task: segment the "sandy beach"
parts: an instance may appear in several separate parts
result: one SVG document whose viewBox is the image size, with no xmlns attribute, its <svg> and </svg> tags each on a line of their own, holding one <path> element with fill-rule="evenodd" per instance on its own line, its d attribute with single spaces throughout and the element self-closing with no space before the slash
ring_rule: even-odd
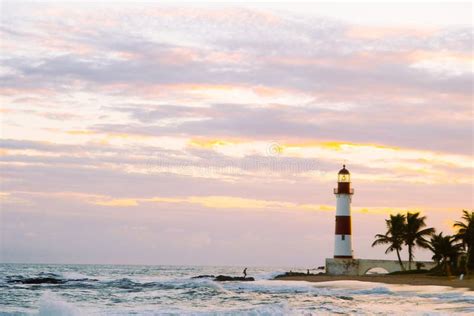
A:
<svg viewBox="0 0 474 316">
<path fill-rule="evenodd" d="M 460 280 L 454 277 L 449 277 L 431 276 L 423 274 L 413 274 L 411 275 L 381 275 L 359 276 L 337 276 L 321 275 L 289 276 L 279 277 L 275 280 L 301 281 L 316 282 L 322 282 L 344 280 L 351 280 L 367 282 L 376 282 L 390 284 L 424 285 L 448 286 L 456 288 L 466 288 L 474 292 L 474 276 Z"/>
</svg>

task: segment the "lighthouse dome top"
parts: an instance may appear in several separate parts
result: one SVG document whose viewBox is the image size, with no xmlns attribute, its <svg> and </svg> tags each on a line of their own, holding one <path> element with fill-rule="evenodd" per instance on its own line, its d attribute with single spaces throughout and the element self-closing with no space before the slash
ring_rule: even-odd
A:
<svg viewBox="0 0 474 316">
<path fill-rule="evenodd" d="M 340 175 L 348 175 L 351 173 L 346 169 L 345 164 L 344 164 L 342 169 L 337 173 Z"/>
</svg>

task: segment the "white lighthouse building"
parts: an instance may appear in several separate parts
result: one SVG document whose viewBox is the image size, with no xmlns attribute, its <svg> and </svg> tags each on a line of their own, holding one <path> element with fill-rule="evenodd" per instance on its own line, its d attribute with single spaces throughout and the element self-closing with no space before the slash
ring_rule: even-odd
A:
<svg viewBox="0 0 474 316">
<path fill-rule="evenodd" d="M 336 196 L 337 203 L 336 208 L 335 233 L 334 258 L 352 259 L 353 257 L 351 234 L 351 198 L 354 192 L 350 185 L 350 174 L 343 164 L 343 168 L 338 172 L 338 186 L 334 189 L 334 193 Z"/>
</svg>

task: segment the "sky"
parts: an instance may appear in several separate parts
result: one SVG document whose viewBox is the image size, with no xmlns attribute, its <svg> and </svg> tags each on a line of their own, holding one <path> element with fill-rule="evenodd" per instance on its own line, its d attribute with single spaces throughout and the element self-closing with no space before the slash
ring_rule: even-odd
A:
<svg viewBox="0 0 474 316">
<path fill-rule="evenodd" d="M 1 1 L 0 34 L 0 172 L 0 262 L 282 266 L 317 267 L 333 254 L 335 199 L 333 192 L 342 163 L 350 170 L 355 193 L 352 199 L 353 249 L 357 258 L 396 258 L 394 254 L 385 256 L 383 247 L 371 248 L 375 233 L 385 233 L 385 218 L 398 212 L 418 211 L 427 217 L 427 224 L 446 234 L 453 234 L 452 223 L 460 218 L 462 209 L 473 209 L 473 113 L 472 4 L 466 3 L 369 4 L 365 3 L 244 3 L 239 5 L 137 2 L 43 2 Z M 430 252 L 416 250 L 416 259 L 430 259 Z"/>
</svg>

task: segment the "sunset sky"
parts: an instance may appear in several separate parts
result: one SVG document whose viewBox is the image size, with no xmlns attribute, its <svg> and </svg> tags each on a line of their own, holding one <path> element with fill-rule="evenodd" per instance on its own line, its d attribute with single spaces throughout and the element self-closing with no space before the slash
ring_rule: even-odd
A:
<svg viewBox="0 0 474 316">
<path fill-rule="evenodd" d="M 386 258 L 383 247 L 370 248 L 374 234 L 385 232 L 385 219 L 391 213 L 410 210 L 423 212 L 429 225 L 448 234 L 463 209 L 473 209 L 473 112 L 472 4 L 302 4 L 182 5 L 119 2 L 51 3 L 1 1 L 0 48 L 1 181 L 0 262 L 115 263 L 152 264 L 319 266 L 333 254 L 335 199 L 332 190 L 343 162 L 351 172 L 355 194 L 353 198 L 353 246 L 356 257 Z M 417 251 L 417 259 L 430 259 L 430 253 Z"/>
</svg>

